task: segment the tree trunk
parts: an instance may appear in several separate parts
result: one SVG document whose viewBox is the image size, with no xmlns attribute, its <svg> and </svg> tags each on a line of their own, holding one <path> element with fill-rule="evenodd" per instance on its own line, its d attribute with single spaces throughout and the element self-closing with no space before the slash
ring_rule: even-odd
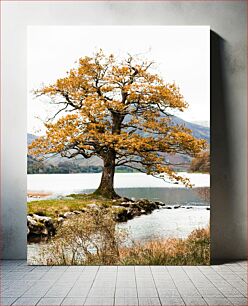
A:
<svg viewBox="0 0 248 306">
<path fill-rule="evenodd" d="M 115 162 L 115 152 L 110 150 L 108 152 L 104 154 L 103 159 L 104 165 L 100 184 L 98 188 L 94 193 L 97 195 L 100 195 L 106 198 L 114 199 L 115 198 L 119 198 L 114 189 L 114 182 Z"/>
</svg>

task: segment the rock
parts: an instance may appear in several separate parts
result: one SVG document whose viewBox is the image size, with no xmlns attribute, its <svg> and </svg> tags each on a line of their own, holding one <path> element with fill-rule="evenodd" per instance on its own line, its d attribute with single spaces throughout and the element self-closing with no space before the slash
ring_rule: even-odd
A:
<svg viewBox="0 0 248 306">
<path fill-rule="evenodd" d="M 32 217 L 31 216 L 27 216 L 27 225 L 28 229 L 27 231 L 30 236 L 31 234 L 38 235 L 48 235 L 48 229 L 47 229 L 45 224 L 36 220 Z"/>
<path fill-rule="evenodd" d="M 129 220 L 133 219 L 134 215 L 133 213 L 133 209 L 129 209 L 131 208 L 127 209 L 127 219 Z"/>
<path fill-rule="evenodd" d="M 121 206 L 115 205 L 113 207 L 115 212 L 116 209 L 125 209 Z"/>
<path fill-rule="evenodd" d="M 138 203 L 147 204 L 151 204 L 152 202 L 146 199 L 141 199 L 136 202 Z"/>
<path fill-rule="evenodd" d="M 64 218 L 73 218 L 71 217 L 75 216 L 74 212 L 68 212 L 64 213 L 63 217 L 64 215 Z"/>
<path fill-rule="evenodd" d="M 165 206 L 165 203 L 164 203 L 160 201 L 155 201 L 155 204 L 159 206 Z"/>
<path fill-rule="evenodd" d="M 192 209 L 194 207 L 190 206 L 187 206 L 186 209 Z"/>
<path fill-rule="evenodd" d="M 141 211 L 137 208 L 136 208 L 132 210 L 132 215 L 133 217 L 138 216 L 139 216 L 141 215 Z"/>
<path fill-rule="evenodd" d="M 154 202 L 150 201 L 145 199 L 146 200 L 140 200 L 135 203 L 137 203 L 140 210 L 143 209 L 147 212 L 145 213 L 150 213 L 154 210 L 160 207 L 159 206 L 159 205 Z"/>
<path fill-rule="evenodd" d="M 182 206 L 178 205 L 174 205 L 174 207 L 172 208 L 177 209 L 181 207 Z"/>
<path fill-rule="evenodd" d="M 36 222 L 32 217 L 28 215 L 27 218 L 27 222 L 29 226 L 29 224 L 35 226 L 37 224 L 37 220 Z"/>
<path fill-rule="evenodd" d="M 141 210 L 137 207 L 132 206 L 132 207 L 115 206 L 114 208 L 115 208 L 114 212 L 116 221 L 120 222 L 124 222 L 128 220 L 132 219 L 136 216 L 140 216 L 141 214 Z M 144 212 L 145 213 L 146 213 L 145 209 Z"/>
<path fill-rule="evenodd" d="M 48 229 L 45 227 L 44 226 L 41 230 L 41 234 L 47 236 L 49 233 Z"/>
<path fill-rule="evenodd" d="M 37 235 L 41 236 L 43 235 L 47 236 L 50 235 L 54 235 L 56 231 L 56 227 L 52 218 L 44 216 L 40 216 L 36 214 L 33 214 L 33 216 L 27 216 L 27 220 L 28 232 L 29 235 Z"/>
<path fill-rule="evenodd" d="M 134 202 L 129 200 L 130 201 L 122 201 L 119 205 L 126 208 L 130 208 L 130 214 L 132 214 L 134 216 L 140 215 L 142 210 L 143 210 L 142 214 L 146 213 L 150 213 L 154 210 L 160 207 L 159 206 L 159 205 L 154 202 L 145 199 L 141 199 Z"/>
<path fill-rule="evenodd" d="M 172 209 L 172 207 L 167 205 L 163 208 L 168 209 Z"/>
<path fill-rule="evenodd" d="M 37 220 L 40 221 L 49 221 L 53 219 L 51 218 L 46 216 L 42 216 L 35 214 L 34 213 L 32 217 Z"/>
<path fill-rule="evenodd" d="M 125 202 L 131 206 L 136 204 L 136 202 L 128 201 L 129 202 Z"/>
<path fill-rule="evenodd" d="M 141 209 L 140 213 L 143 214 L 145 214 L 147 212 L 143 209 Z"/>
<path fill-rule="evenodd" d="M 88 204 L 87 207 L 87 208 L 94 209 L 99 209 L 99 206 L 97 204 L 93 203 L 92 204 Z"/>
<path fill-rule="evenodd" d="M 122 197 L 118 199 L 120 202 L 127 202 L 131 200 L 125 197 Z"/>
<path fill-rule="evenodd" d="M 124 222 L 128 220 L 128 211 L 127 209 L 120 206 L 115 206 L 114 213 L 115 220 L 118 222 Z"/>
<path fill-rule="evenodd" d="M 61 223 L 65 220 L 64 219 L 63 217 L 59 217 L 57 220 L 58 223 Z"/>
<path fill-rule="evenodd" d="M 210 207 L 207 207 L 206 210 L 210 210 Z"/>
<path fill-rule="evenodd" d="M 136 209 L 141 210 L 142 209 L 142 205 L 139 204 L 141 203 L 136 202 L 134 203 L 132 203 L 128 206 L 132 209 Z"/>
<path fill-rule="evenodd" d="M 82 211 L 81 211 L 76 210 L 72 212 L 77 215 L 78 215 L 82 213 Z"/>
<path fill-rule="evenodd" d="M 131 202 L 122 202 L 118 205 L 125 207 L 130 207 L 130 205 L 134 204 Z"/>
</svg>

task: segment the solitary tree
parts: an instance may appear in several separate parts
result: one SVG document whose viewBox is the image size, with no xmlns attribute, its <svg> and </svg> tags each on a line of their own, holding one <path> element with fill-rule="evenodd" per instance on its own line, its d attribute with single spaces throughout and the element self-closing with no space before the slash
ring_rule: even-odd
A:
<svg viewBox="0 0 248 306">
<path fill-rule="evenodd" d="M 165 158 L 165 154 L 185 154 L 193 157 L 205 147 L 205 141 L 193 137 L 190 130 L 181 125 L 173 124 L 171 110 L 176 109 L 182 112 L 188 106 L 176 85 L 165 83 L 161 77 L 154 73 L 152 67 L 153 63 L 141 60 L 136 57 L 129 55 L 123 60 L 116 59 L 113 55 L 105 56 L 101 50 L 93 56 L 79 59 L 78 67 L 67 72 L 67 76 L 58 80 L 53 84 L 36 91 L 36 96 L 45 95 L 50 97 L 52 103 L 58 106 L 58 110 L 53 119 L 45 123 L 46 135 L 35 140 L 28 148 L 31 155 L 45 156 L 55 153 L 68 158 L 82 156 L 87 159 L 97 155 L 103 162 L 103 170 L 100 184 L 96 193 L 105 197 L 113 198 L 118 196 L 115 192 L 113 187 L 115 167 L 125 166 L 162 178 L 168 177 L 173 181 L 180 181 L 187 185 L 191 184 L 188 180 L 179 176 L 172 170 L 170 162 Z"/>
</svg>

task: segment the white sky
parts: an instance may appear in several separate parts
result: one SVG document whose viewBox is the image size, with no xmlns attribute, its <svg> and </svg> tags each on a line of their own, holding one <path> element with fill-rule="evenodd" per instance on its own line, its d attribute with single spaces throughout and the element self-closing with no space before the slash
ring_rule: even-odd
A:
<svg viewBox="0 0 248 306">
<path fill-rule="evenodd" d="M 163 77 L 166 82 L 176 82 L 189 105 L 187 111 L 175 113 L 180 117 L 188 121 L 210 121 L 210 26 L 28 26 L 28 132 L 37 134 L 44 132 L 42 121 L 55 113 L 43 98 L 34 98 L 30 91 L 40 88 L 42 84 L 47 85 L 54 82 L 59 78 L 66 76 L 66 71 L 76 66 L 75 61 L 87 55 L 91 56 L 95 52 L 101 48 L 107 54 L 111 53 L 124 57 L 127 53 L 134 54 L 143 54 L 146 59 L 156 61 L 157 72 Z"/>
</svg>

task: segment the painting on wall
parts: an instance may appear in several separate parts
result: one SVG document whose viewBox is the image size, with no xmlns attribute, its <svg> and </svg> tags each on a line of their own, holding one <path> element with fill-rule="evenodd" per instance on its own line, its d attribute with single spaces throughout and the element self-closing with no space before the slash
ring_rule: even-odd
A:
<svg viewBox="0 0 248 306">
<path fill-rule="evenodd" d="M 27 165 L 27 208 L 28 264 L 34 265 L 210 265 L 210 67 L 210 28 L 206 26 L 29 26 L 28 31 L 28 119 L 27 144 L 28 148 Z"/>
</svg>

